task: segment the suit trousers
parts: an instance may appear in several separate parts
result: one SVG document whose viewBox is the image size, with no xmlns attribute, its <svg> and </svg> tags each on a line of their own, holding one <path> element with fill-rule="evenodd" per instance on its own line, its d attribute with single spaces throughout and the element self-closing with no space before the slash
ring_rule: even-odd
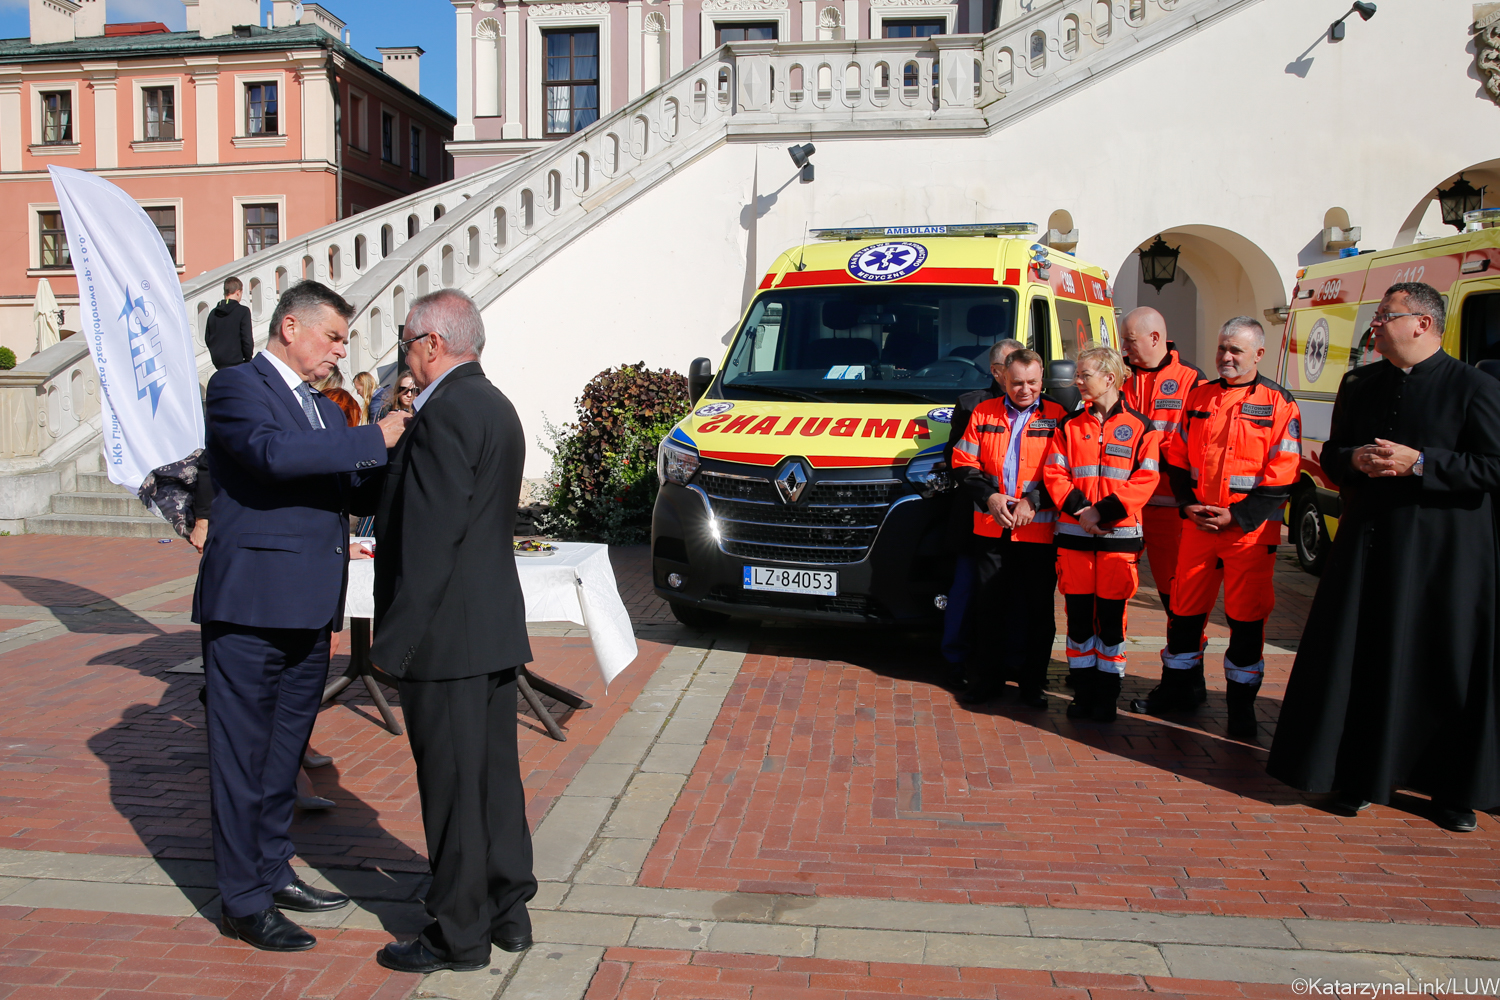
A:
<svg viewBox="0 0 1500 1000">
<path fill-rule="evenodd" d="M 973 549 L 978 579 L 972 633 L 965 665 L 966 680 L 972 691 L 997 694 L 1009 675 L 1024 692 L 1039 692 L 1046 687 L 1046 673 L 1056 632 L 1054 609 L 1057 551 L 1052 544 L 976 536 Z"/>
<path fill-rule="evenodd" d="M 489 962 L 491 937 L 518 938 L 532 932 L 526 905 L 538 889 L 532 869 L 532 849 L 518 755 L 516 709 L 517 688 L 515 668 L 490 674 L 443 681 L 400 681 L 399 691 L 415 763 L 432 880 L 425 902 L 431 922 L 419 937 L 433 954 L 458 962 Z"/>
<path fill-rule="evenodd" d="M 296 776 L 316 719 L 330 662 L 330 629 L 265 629 L 214 621 L 202 626 L 212 812 L 212 833 L 216 876 L 225 914 L 236 917 L 247 916 L 272 906 L 272 894 L 290 884 L 295 877 L 290 862 L 295 851 L 289 833 L 296 797 Z"/>
</svg>

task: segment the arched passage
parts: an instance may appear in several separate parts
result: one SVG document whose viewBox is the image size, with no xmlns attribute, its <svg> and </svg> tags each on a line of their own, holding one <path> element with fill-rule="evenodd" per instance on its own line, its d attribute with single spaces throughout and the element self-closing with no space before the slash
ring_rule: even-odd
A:
<svg viewBox="0 0 1500 1000">
<path fill-rule="evenodd" d="M 1184 358 L 1212 375 L 1217 331 L 1224 321 L 1236 315 L 1252 316 L 1266 325 L 1268 356 L 1275 352 L 1282 329 L 1266 320 L 1265 310 L 1287 305 L 1287 291 L 1274 264 L 1258 245 L 1238 233 L 1218 227 L 1192 224 L 1167 228 L 1160 233 L 1169 246 L 1181 248 L 1176 279 L 1160 292 L 1140 280 L 1139 258 L 1133 251 L 1116 271 L 1115 305 L 1125 312 L 1142 304 L 1159 309 L 1167 319 L 1169 333 Z M 1144 247 L 1157 235 L 1149 233 L 1139 244 Z"/>
<path fill-rule="evenodd" d="M 1400 246 L 1417 242 L 1419 238 L 1429 238 L 1452 235 L 1460 230 L 1443 222 L 1437 196 L 1438 189 L 1447 189 L 1461 176 L 1475 188 L 1487 188 L 1482 207 L 1493 207 L 1500 202 L 1500 158 L 1472 164 L 1454 171 L 1446 177 L 1442 178 L 1430 189 L 1419 196 L 1391 245 Z"/>
</svg>

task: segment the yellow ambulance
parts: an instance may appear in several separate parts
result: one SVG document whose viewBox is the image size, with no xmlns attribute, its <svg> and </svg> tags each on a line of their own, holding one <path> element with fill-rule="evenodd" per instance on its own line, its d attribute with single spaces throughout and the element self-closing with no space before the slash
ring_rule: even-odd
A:
<svg viewBox="0 0 1500 1000">
<path fill-rule="evenodd" d="M 659 445 L 660 487 L 652 525 L 653 582 L 681 622 L 703 627 L 734 616 L 859 624 L 926 625 L 939 619 L 953 571 L 943 538 L 950 502 L 970 503 L 950 490 L 943 457 L 954 406 L 962 394 L 991 385 L 987 353 L 998 340 L 1014 337 L 1043 354 L 1053 395 L 1072 393 L 1072 358 L 1088 344 L 1118 345 L 1108 273 L 1034 241 L 1034 223 L 819 229 L 811 242 L 780 254 L 762 280 L 716 374 L 702 357 L 689 368 L 694 408 Z"/>
<path fill-rule="evenodd" d="M 1321 449 L 1328 436 L 1334 400 L 1343 376 L 1353 368 L 1381 359 L 1370 347 L 1370 320 L 1386 290 L 1395 283 L 1421 281 L 1440 291 L 1446 304 L 1444 350 L 1471 365 L 1500 358 L 1500 227 L 1500 210 L 1486 209 L 1466 214 L 1467 232 L 1379 252 L 1366 252 L 1298 270 L 1276 378 L 1298 401 L 1302 416 L 1303 457 L 1300 481 L 1289 502 L 1286 520 L 1303 569 L 1320 573 L 1341 513 L 1337 489 L 1320 467 Z"/>
</svg>

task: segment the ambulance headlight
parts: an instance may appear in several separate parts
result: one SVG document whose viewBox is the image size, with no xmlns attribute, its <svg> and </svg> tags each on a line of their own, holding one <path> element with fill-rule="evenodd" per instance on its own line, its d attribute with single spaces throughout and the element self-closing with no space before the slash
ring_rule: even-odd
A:
<svg viewBox="0 0 1500 1000">
<path fill-rule="evenodd" d="M 686 485 L 698 469 L 700 462 L 698 453 L 692 449 L 674 442 L 669 439 L 663 439 L 658 450 L 658 478 L 661 483 L 671 482 L 681 485 Z"/>
<path fill-rule="evenodd" d="M 936 452 L 917 456 L 909 462 L 906 469 L 906 478 L 915 485 L 934 492 L 946 491 L 951 485 L 942 453 Z"/>
</svg>

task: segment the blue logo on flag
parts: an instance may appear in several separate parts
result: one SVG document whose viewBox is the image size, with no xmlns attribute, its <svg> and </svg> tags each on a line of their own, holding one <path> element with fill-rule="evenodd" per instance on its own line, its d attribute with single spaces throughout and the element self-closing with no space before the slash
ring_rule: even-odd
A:
<svg viewBox="0 0 1500 1000">
<path fill-rule="evenodd" d="M 859 250 L 850 258 L 847 269 L 852 276 L 862 281 L 881 282 L 893 280 L 913 273 L 923 265 L 928 255 L 928 249 L 921 244 L 905 242 L 891 242 L 872 245 Z"/>
<path fill-rule="evenodd" d="M 1128 441 L 1133 437 L 1133 432 L 1132 428 L 1126 425 L 1116 426 L 1114 432 L 1114 436 L 1117 440 L 1123 442 Z"/>
<path fill-rule="evenodd" d="M 162 339 L 154 305 L 139 295 L 132 299 L 127 292 L 125 307 L 119 317 L 127 320 L 129 344 L 139 400 L 150 394 L 154 418 L 167 378 Z"/>
</svg>

